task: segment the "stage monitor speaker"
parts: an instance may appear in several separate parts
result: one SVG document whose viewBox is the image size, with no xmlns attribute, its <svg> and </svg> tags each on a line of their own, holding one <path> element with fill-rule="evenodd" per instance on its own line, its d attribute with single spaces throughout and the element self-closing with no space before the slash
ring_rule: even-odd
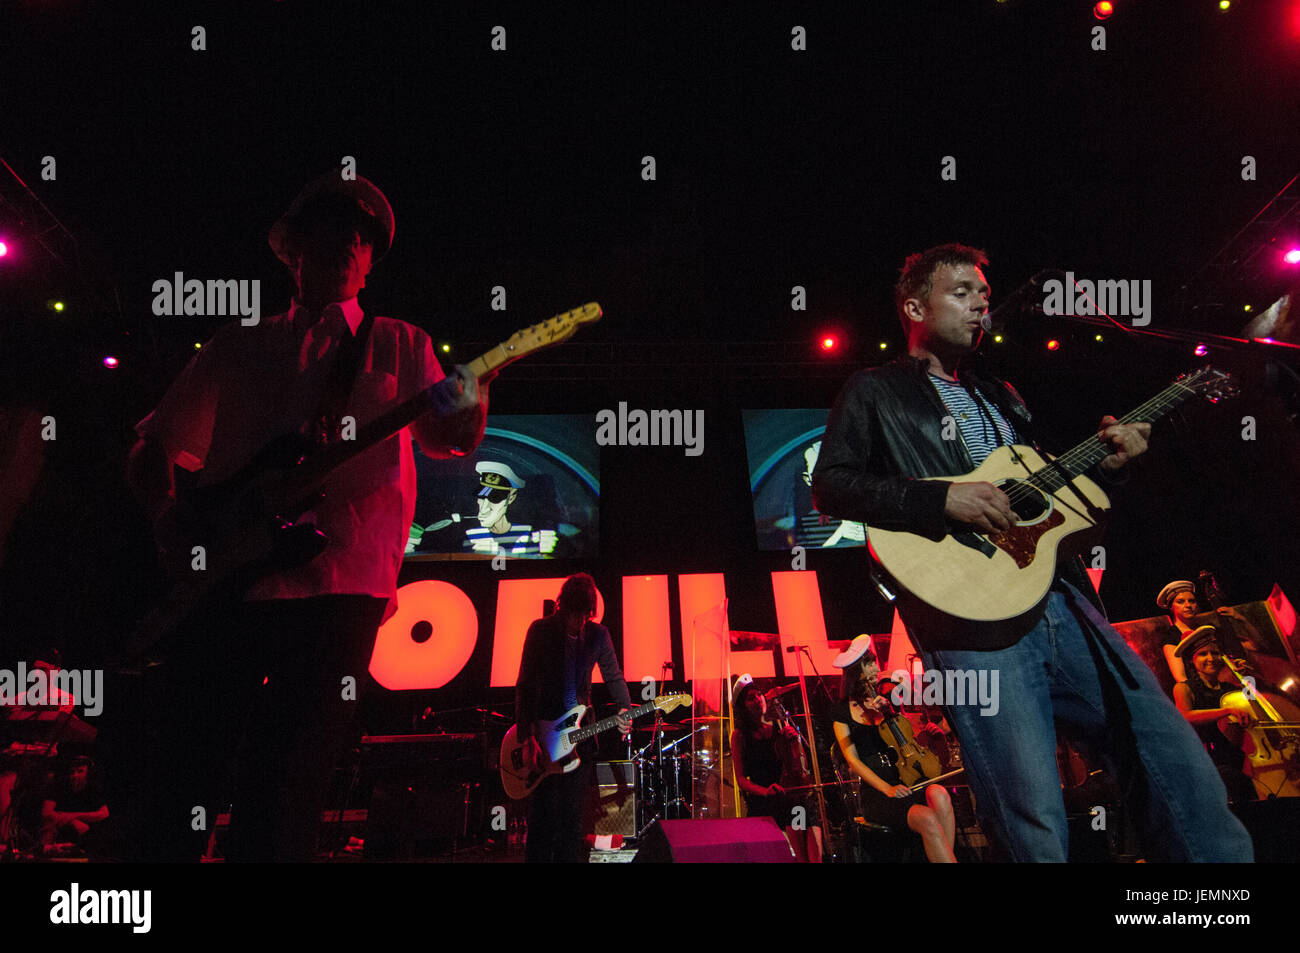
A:
<svg viewBox="0 0 1300 953">
<path fill-rule="evenodd" d="M 646 832 L 633 862 L 645 863 L 792 863 L 796 859 L 781 830 L 771 818 L 758 818 L 699 820 L 660 820 Z"/>
<path fill-rule="evenodd" d="M 626 838 L 636 835 L 636 790 L 635 767 L 633 761 L 613 761 L 609 762 L 597 762 L 596 769 L 598 796 L 593 834 L 602 835 L 620 834 Z"/>
</svg>

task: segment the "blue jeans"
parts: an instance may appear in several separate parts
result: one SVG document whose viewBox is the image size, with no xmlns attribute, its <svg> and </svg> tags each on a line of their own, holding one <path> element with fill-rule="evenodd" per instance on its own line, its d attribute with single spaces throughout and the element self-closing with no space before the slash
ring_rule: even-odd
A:
<svg viewBox="0 0 1300 953">
<path fill-rule="evenodd" d="M 979 704 L 949 705 L 946 713 L 961 742 L 967 778 L 975 795 L 982 826 L 1017 861 L 1065 861 L 1068 851 L 1068 833 L 1061 784 L 1055 760 L 1055 720 L 1076 727 L 1098 746 L 1124 791 L 1136 791 L 1136 803 L 1129 803 L 1143 838 L 1144 856 L 1152 860 L 1211 862 L 1250 862 L 1254 851 L 1247 831 L 1229 811 L 1224 785 L 1194 730 L 1161 690 L 1154 675 L 1090 603 L 1068 584 L 1060 584 L 1066 591 L 1051 591 L 1044 616 L 1033 630 L 1015 645 L 996 651 L 949 650 L 921 653 L 928 670 L 995 670 L 999 673 L 998 713 L 981 716 Z"/>
</svg>

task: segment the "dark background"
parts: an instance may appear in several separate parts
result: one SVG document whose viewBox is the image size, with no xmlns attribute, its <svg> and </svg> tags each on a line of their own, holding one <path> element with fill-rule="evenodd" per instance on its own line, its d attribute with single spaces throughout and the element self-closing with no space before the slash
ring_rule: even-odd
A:
<svg viewBox="0 0 1300 953">
<path fill-rule="evenodd" d="M 607 316 L 570 343 L 510 368 L 491 388 L 497 412 L 593 413 L 608 407 L 705 409 L 705 455 L 664 448 L 603 449 L 600 561 L 511 566 L 519 574 L 595 573 L 618 639 L 623 573 L 726 571 L 734 628 L 770 632 L 776 625 L 768 572 L 789 567 L 789 555 L 756 552 L 741 428 L 742 408 L 828 406 L 851 371 L 901 350 L 891 288 L 905 254 L 948 240 L 986 247 L 995 304 L 1042 267 L 1154 282 L 1154 329 L 1231 334 L 1281 290 L 1274 276 L 1245 287 L 1207 266 L 1217 250 L 1300 170 L 1300 48 L 1293 3 L 1237 1 L 1226 15 L 1213 2 L 1126 0 L 1106 24 L 1106 52 L 1091 50 L 1092 4 L 1083 0 L 821 4 L 392 4 L 278 2 L 133 4 L 24 0 L 0 12 L 3 157 L 77 239 L 77 255 L 56 262 L 24 240 L 0 267 L 4 296 L 5 404 L 55 415 L 60 435 L 45 451 L 40 482 L 12 531 L 0 586 L 4 632 L 20 653 L 58 644 L 70 666 L 97 664 L 158 590 L 146 528 L 120 477 L 132 431 L 217 320 L 151 315 L 152 282 L 181 270 L 187 277 L 261 279 L 263 313 L 282 311 L 292 287 L 265 234 L 304 182 L 352 155 L 396 209 L 396 242 L 361 296 L 365 307 L 421 325 L 463 362 L 520 327 L 595 298 Z M 1212 360 L 1243 377 L 1244 395 L 1216 408 L 1196 406 L 1157 426 L 1152 449 L 1116 502 L 1103 592 L 1114 618 L 1149 616 L 1164 582 L 1215 569 L 1232 602 L 1263 597 L 1275 579 L 1300 597 L 1294 413 L 1267 385 L 1261 349 L 1212 350 Z M 1003 346 L 983 346 L 993 369 L 1013 379 L 1060 450 L 1082 439 L 1103 413 L 1123 414 L 1197 362 L 1188 342 L 1106 332 L 1036 316 L 1015 321 Z M 814 553 L 831 638 L 888 629 L 890 608 L 863 585 L 863 551 Z M 437 574 L 470 592 L 483 615 L 479 650 L 439 705 L 484 699 L 496 578 L 486 564 L 407 567 L 401 581 Z M 430 699 L 401 698 L 376 715 L 376 729 L 399 726 Z M 828 328 L 843 339 L 834 356 L 818 355 L 813 341 Z M 491 286 L 507 287 L 508 311 L 489 310 Z M 493 25 L 507 27 L 507 52 L 489 49 Z M 807 288 L 808 310 L 790 310 L 791 286 Z M 807 28 L 807 52 L 789 49 L 794 24 Z M 940 181 L 942 156 L 957 158 L 957 181 Z M 21 236 L 12 208 L 0 206 L 0 227 Z M 1242 156 L 1257 158 L 1258 180 L 1241 181 Z M 207 28 L 207 51 L 190 50 L 193 25 Z M 43 155 L 57 158 L 57 181 L 40 180 Z M 1258 439 L 1241 440 L 1242 416 L 1256 417 Z M 644 155 L 656 157 L 657 180 L 641 180 Z M 54 295 L 70 302 L 61 316 L 43 308 Z"/>
</svg>

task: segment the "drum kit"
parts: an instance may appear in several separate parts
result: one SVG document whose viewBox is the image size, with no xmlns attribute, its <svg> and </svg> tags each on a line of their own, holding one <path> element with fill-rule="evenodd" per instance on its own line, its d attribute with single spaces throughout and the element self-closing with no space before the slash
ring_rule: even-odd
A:
<svg viewBox="0 0 1300 953">
<path fill-rule="evenodd" d="M 659 714 L 653 726 L 635 729 L 636 733 L 650 735 L 648 742 L 633 752 L 632 759 L 636 773 L 637 795 L 637 835 L 641 834 L 658 820 L 688 819 L 697 816 L 704 804 L 692 805 L 706 789 L 710 779 L 718 775 L 718 753 L 697 743 L 719 724 L 719 718 L 690 718 L 677 723 L 667 723 Z"/>
</svg>

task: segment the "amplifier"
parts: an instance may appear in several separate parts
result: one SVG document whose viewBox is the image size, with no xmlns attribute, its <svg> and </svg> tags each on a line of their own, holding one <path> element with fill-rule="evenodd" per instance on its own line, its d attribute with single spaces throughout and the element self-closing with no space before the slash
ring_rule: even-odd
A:
<svg viewBox="0 0 1300 953">
<path fill-rule="evenodd" d="M 636 784 L 635 767 L 633 761 L 609 761 L 596 763 L 598 794 L 593 833 L 598 834 L 620 834 L 627 838 L 636 836 Z"/>
</svg>

